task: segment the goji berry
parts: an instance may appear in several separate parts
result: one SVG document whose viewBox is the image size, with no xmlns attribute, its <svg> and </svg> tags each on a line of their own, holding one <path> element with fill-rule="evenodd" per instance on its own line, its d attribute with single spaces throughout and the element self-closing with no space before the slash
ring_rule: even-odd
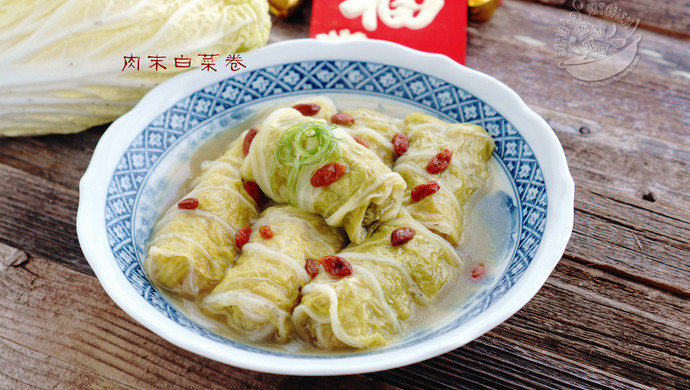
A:
<svg viewBox="0 0 690 390">
<path fill-rule="evenodd" d="M 444 149 L 444 150 L 435 155 L 429 162 L 426 167 L 426 171 L 431 174 L 437 174 L 441 172 L 446 169 L 451 161 L 452 157 L 452 152 L 448 149 Z"/>
<path fill-rule="evenodd" d="M 256 182 L 251 181 L 247 181 L 244 183 L 244 187 L 248 194 L 252 197 L 259 207 L 263 205 L 265 201 L 265 196 Z"/>
<path fill-rule="evenodd" d="M 433 180 L 426 183 L 418 185 L 412 189 L 411 194 L 411 198 L 412 202 L 417 202 L 426 197 L 430 195 L 435 193 L 440 190 L 440 186 L 437 181 Z"/>
<path fill-rule="evenodd" d="M 338 180 L 345 174 L 347 170 L 347 166 L 343 164 L 339 163 L 331 163 L 324 166 L 315 171 L 310 180 L 310 183 L 315 187 L 320 187 L 328 185 Z"/>
<path fill-rule="evenodd" d="M 305 269 L 308 274 L 312 279 L 318 275 L 319 271 L 319 262 L 316 260 L 311 258 L 307 258 L 305 264 Z"/>
<path fill-rule="evenodd" d="M 412 228 L 406 227 L 402 227 L 394 230 L 391 234 L 391 246 L 399 246 L 411 240 L 415 236 L 415 232 Z"/>
<path fill-rule="evenodd" d="M 319 259 L 319 263 L 324 266 L 325 271 L 331 275 L 335 277 L 340 278 L 351 275 L 353 271 L 352 265 L 345 259 L 341 257 L 333 255 L 328 256 L 324 256 Z"/>
<path fill-rule="evenodd" d="M 259 131 L 255 128 L 251 128 L 247 133 L 243 141 L 243 152 L 244 156 L 247 156 L 249 152 L 249 149 L 253 140 Z"/>
<path fill-rule="evenodd" d="M 238 230 L 238 231 L 235 236 L 235 243 L 237 248 L 240 249 L 246 244 L 249 242 L 250 236 L 252 232 L 252 228 L 250 226 L 246 226 Z"/>
<path fill-rule="evenodd" d="M 179 209 L 191 209 L 189 210 L 197 209 L 199 205 L 199 200 L 195 198 L 186 198 L 182 200 L 177 203 Z"/>
<path fill-rule="evenodd" d="M 471 276 L 473 279 L 477 279 L 482 277 L 485 273 L 485 267 L 482 263 L 475 265 L 471 271 Z"/>
<path fill-rule="evenodd" d="M 407 152 L 409 147 L 409 143 L 407 138 L 404 133 L 396 133 L 392 139 L 392 143 L 394 148 L 395 153 L 400 156 Z"/>
<path fill-rule="evenodd" d="M 269 239 L 273 237 L 275 235 L 274 234 L 270 226 L 268 225 L 262 225 L 261 227 L 260 225 L 259 231 L 261 235 L 264 239 Z"/>
<path fill-rule="evenodd" d="M 358 143 L 368 149 L 369 149 L 369 144 L 365 141 L 359 137 L 354 135 L 352 135 L 352 138 Z"/>
<path fill-rule="evenodd" d="M 292 106 L 292 108 L 295 109 L 305 116 L 312 116 L 316 114 L 320 111 L 321 107 L 321 106 L 318 105 L 313 103 L 302 103 Z"/>
<path fill-rule="evenodd" d="M 350 115 L 346 113 L 342 112 L 338 112 L 331 117 L 331 122 L 336 124 L 343 125 L 350 125 L 354 123 L 355 119 Z"/>
</svg>

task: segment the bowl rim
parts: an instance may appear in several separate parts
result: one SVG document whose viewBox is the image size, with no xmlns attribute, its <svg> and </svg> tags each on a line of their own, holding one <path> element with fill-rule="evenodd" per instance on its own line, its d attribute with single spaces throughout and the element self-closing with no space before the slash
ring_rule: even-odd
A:
<svg viewBox="0 0 690 390">
<path fill-rule="evenodd" d="M 205 357 L 230 365 L 262 372 L 295 375 L 339 375 L 372 372 L 404 366 L 434 357 L 462 346 L 491 330 L 517 312 L 537 293 L 561 258 L 572 232 L 574 209 L 574 183 L 570 174 L 563 149 L 551 127 L 511 89 L 493 77 L 463 66 L 443 55 L 420 52 L 391 42 L 372 40 L 329 42 L 306 39 L 297 39 L 272 44 L 243 54 L 244 61 L 253 67 L 232 73 L 233 76 L 274 65 L 296 62 L 331 60 L 364 61 L 404 67 L 439 79 L 462 88 L 495 109 L 518 130 L 532 150 L 542 170 L 548 199 L 546 223 L 541 243 L 532 261 L 514 287 L 481 315 L 463 324 L 462 332 L 454 328 L 444 340 L 434 343 L 426 342 L 399 350 L 370 355 L 338 355 L 328 359 L 321 357 L 294 357 L 263 355 L 226 346 L 232 349 L 232 355 L 213 341 L 184 328 L 150 307 L 147 301 L 133 290 L 117 265 L 109 247 L 104 220 L 105 203 L 110 177 L 101 173 L 113 171 L 122 154 L 141 131 L 159 115 L 183 98 L 209 85 L 226 79 L 229 74 L 189 71 L 178 75 L 154 88 L 130 111 L 116 120 L 99 140 L 90 163 L 80 182 L 77 218 L 77 232 L 82 251 L 104 289 L 114 302 L 134 319 L 172 344 Z"/>
</svg>

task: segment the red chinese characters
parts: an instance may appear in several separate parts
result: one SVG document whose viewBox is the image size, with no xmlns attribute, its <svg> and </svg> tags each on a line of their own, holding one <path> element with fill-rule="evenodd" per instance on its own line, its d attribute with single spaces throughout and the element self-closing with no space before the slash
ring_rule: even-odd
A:
<svg viewBox="0 0 690 390">
<path fill-rule="evenodd" d="M 215 60 L 220 54 L 214 54 L 200 53 L 196 55 L 200 58 L 200 63 L 196 64 L 203 71 L 209 71 L 217 72 Z M 166 65 L 166 55 L 155 54 L 146 56 L 152 64 L 147 68 L 155 71 L 167 70 L 172 64 Z M 234 72 L 246 68 L 242 58 L 239 54 L 229 54 L 225 59 L 227 67 Z M 132 69 L 136 71 L 140 71 L 140 61 L 141 57 L 132 54 L 123 56 L 124 63 L 121 70 Z M 174 63 L 174 68 L 178 69 L 183 68 L 191 68 L 193 65 L 192 58 L 182 54 L 174 58 L 170 62 Z"/>
<path fill-rule="evenodd" d="M 217 69 L 215 68 L 214 57 L 218 56 L 220 54 L 207 54 L 203 53 L 205 54 L 198 54 L 199 57 L 202 57 L 201 68 L 202 71 L 208 71 L 212 70 L 217 73 Z"/>
<path fill-rule="evenodd" d="M 225 62 L 226 60 L 226 65 L 224 66 L 230 66 L 231 71 L 237 71 L 241 69 L 242 68 L 246 68 L 246 66 L 242 63 L 242 59 L 240 55 L 238 54 L 231 54 L 226 57 Z"/>
<path fill-rule="evenodd" d="M 131 53 L 130 56 L 124 56 L 124 64 L 122 70 L 123 71 L 130 68 L 135 69 L 139 71 L 140 60 L 140 56 L 135 56 Z"/>
<path fill-rule="evenodd" d="M 185 57 L 184 55 L 180 55 L 180 57 L 176 57 L 174 58 L 175 68 L 187 68 L 191 67 L 191 58 L 189 57 Z"/>
<path fill-rule="evenodd" d="M 152 65 L 149 66 L 149 68 L 154 68 L 155 71 L 157 71 L 160 69 L 158 68 L 167 69 L 162 63 L 162 61 L 167 57 L 165 56 L 156 55 L 154 56 L 148 56 L 148 57 L 151 61 Z"/>
</svg>

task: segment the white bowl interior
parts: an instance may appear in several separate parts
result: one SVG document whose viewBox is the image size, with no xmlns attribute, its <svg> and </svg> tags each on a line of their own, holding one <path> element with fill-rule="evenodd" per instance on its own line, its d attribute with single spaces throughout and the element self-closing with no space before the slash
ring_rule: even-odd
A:
<svg viewBox="0 0 690 390">
<path fill-rule="evenodd" d="M 255 58 L 268 64 L 226 77 L 215 76 L 215 80 L 186 74 L 167 83 L 182 85 L 162 106 L 148 96 L 131 112 L 112 125 L 100 143 L 109 143 L 116 131 L 126 133 L 118 142 L 117 152 L 104 153 L 100 144 L 82 181 L 78 224 L 79 238 L 87 258 L 111 297 L 137 320 L 175 344 L 211 358 L 250 369 L 280 373 L 316 375 L 341 374 L 379 370 L 422 360 L 465 344 L 508 318 L 536 293 L 560 257 L 572 227 L 572 184 L 562 151 L 549 127 L 506 87 L 489 77 L 458 66 L 444 57 L 422 54 L 392 44 L 372 42 L 363 46 L 380 52 L 371 59 L 331 59 L 289 60 L 299 49 L 320 47 L 324 58 L 363 49 L 353 46 L 306 42 L 284 44 L 278 49 L 267 48 Z M 381 109 L 399 117 L 410 111 L 422 111 L 449 120 L 475 123 L 484 126 L 497 143 L 492 165 L 498 174 L 503 197 L 494 199 L 494 205 L 503 202 L 512 212 L 512 222 L 506 232 L 506 252 L 494 259 L 492 274 L 469 295 L 461 300 L 446 299 L 445 313 L 404 337 L 400 342 L 387 347 L 343 355 L 294 353 L 250 345 L 220 336 L 194 322 L 149 283 L 141 267 L 149 234 L 157 216 L 177 197 L 180 186 L 189 175 L 189 159 L 201 144 L 213 139 L 229 139 L 223 133 L 232 127 L 238 135 L 244 123 L 259 111 L 306 94 L 329 95 L 341 109 L 361 107 Z M 494 87 L 496 97 L 479 98 L 458 81 L 458 73 L 465 77 L 485 78 L 481 88 Z M 419 69 L 426 60 L 442 61 L 442 67 L 429 73 Z M 150 94 L 166 95 L 175 89 L 164 85 Z M 387 59 L 391 52 L 411 62 Z M 564 204 L 554 209 L 554 195 Z M 295 364 L 295 359 L 309 361 L 309 366 Z M 556 166 L 541 169 L 545 161 Z M 343 360 L 346 364 L 333 364 L 333 359 Z M 267 60 L 276 51 L 284 54 Z M 88 229 L 93 223 L 103 228 Z M 442 76 L 451 71 L 448 81 Z"/>
</svg>

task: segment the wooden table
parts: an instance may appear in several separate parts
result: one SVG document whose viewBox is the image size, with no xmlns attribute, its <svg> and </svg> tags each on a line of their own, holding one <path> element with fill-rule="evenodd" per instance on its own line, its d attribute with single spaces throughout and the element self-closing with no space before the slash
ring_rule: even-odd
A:
<svg viewBox="0 0 690 390">
<path fill-rule="evenodd" d="M 136 323 L 113 303 L 101 287 L 79 249 L 75 228 L 79 181 L 105 126 L 77 134 L 0 139 L 0 389 L 34 388 L 311 388 L 415 387 L 504 388 L 690 388 L 690 42 L 690 3 L 684 0 L 614 2 L 634 17 L 641 17 L 639 64 L 628 76 L 611 85 L 597 88 L 576 85 L 570 75 L 556 66 L 553 45 L 558 19 L 567 17 L 569 10 L 537 3 L 506 0 L 488 24 L 470 24 L 466 65 L 492 75 L 511 87 L 552 126 L 563 145 L 576 186 L 574 232 L 562 260 L 538 294 L 512 318 L 470 344 L 439 357 L 404 368 L 371 374 L 343 377 L 309 378 L 271 375 L 234 368 L 201 357 L 175 347 Z M 308 3 L 289 21 L 275 21 L 272 41 L 307 36 L 309 8 Z"/>
</svg>

